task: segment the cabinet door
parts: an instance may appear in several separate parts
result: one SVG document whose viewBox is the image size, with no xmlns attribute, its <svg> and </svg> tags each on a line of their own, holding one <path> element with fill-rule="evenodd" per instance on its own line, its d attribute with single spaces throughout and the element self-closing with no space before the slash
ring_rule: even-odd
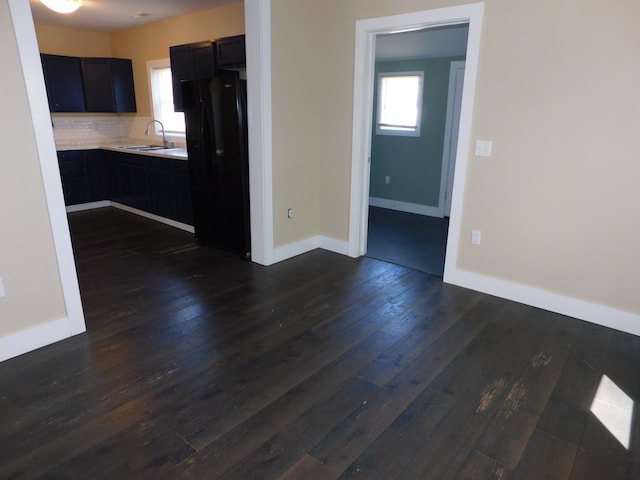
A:
<svg viewBox="0 0 640 480">
<path fill-rule="evenodd" d="M 85 97 L 86 110 L 89 112 L 115 112 L 116 108 L 110 64 L 107 58 L 86 58 L 82 60 L 82 67 Z"/>
<path fill-rule="evenodd" d="M 151 213 L 167 218 L 176 219 L 176 204 L 174 182 L 171 166 L 171 160 L 166 158 L 148 157 L 148 167 L 149 182 L 151 201 Z"/>
<path fill-rule="evenodd" d="M 79 58 L 53 55 L 42 55 L 43 70 L 49 103 L 50 111 L 55 112 L 81 112 L 85 111 L 84 93 L 83 85 L 81 64 Z"/>
<path fill-rule="evenodd" d="M 193 214 L 193 210 L 191 196 L 191 188 L 188 169 L 188 162 L 183 160 L 173 160 L 173 165 L 175 192 L 177 215 L 176 220 L 189 225 L 194 225 Z"/>
<path fill-rule="evenodd" d="M 88 188 L 83 151 L 60 151 L 58 155 L 59 166 L 64 197 L 65 201 L 65 205 L 73 205 L 85 203 L 89 201 Z"/>
<path fill-rule="evenodd" d="M 107 161 L 105 161 L 105 152 L 102 150 L 86 150 L 83 154 L 84 159 L 88 190 L 88 201 L 100 201 L 109 199 L 109 192 L 107 166 Z"/>
<path fill-rule="evenodd" d="M 148 173 L 145 156 L 133 154 L 119 153 L 116 158 L 116 171 L 119 189 L 117 201 L 126 205 L 146 211 L 150 211 L 150 198 L 148 177 Z"/>
<path fill-rule="evenodd" d="M 237 35 L 239 36 L 228 37 L 216 40 L 217 58 L 217 62 L 218 68 L 224 69 L 227 68 L 246 68 L 245 37 L 245 35 Z"/>
<path fill-rule="evenodd" d="M 119 113 L 137 112 L 135 94 L 134 81 L 132 67 L 132 61 L 128 59 L 119 59 L 113 58 L 109 60 L 111 68 L 113 91 L 116 106 L 115 111 Z"/>
<path fill-rule="evenodd" d="M 193 76 L 190 80 L 195 80 L 206 79 L 215 77 L 215 69 L 216 65 L 215 60 L 215 50 L 213 42 L 201 42 L 199 43 L 191 44 L 191 51 L 193 66 Z"/>
<path fill-rule="evenodd" d="M 193 78 L 193 64 L 192 60 L 191 49 L 189 45 L 181 45 L 179 46 L 170 47 L 170 63 L 172 75 L 174 109 L 177 113 L 183 111 L 181 83 L 182 80 L 189 80 Z"/>
</svg>

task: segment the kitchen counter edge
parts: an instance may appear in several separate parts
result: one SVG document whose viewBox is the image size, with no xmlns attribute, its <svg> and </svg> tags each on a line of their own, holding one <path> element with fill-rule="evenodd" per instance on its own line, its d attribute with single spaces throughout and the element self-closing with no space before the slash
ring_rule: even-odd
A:
<svg viewBox="0 0 640 480">
<path fill-rule="evenodd" d="M 141 151 L 128 149 L 123 145 L 99 145 L 81 146 L 76 145 L 72 146 L 57 146 L 56 151 L 92 150 L 99 149 L 127 153 L 138 155 L 158 157 L 182 160 L 187 160 L 188 156 L 186 148 L 178 148 L 162 150 Z M 135 142 L 134 142 L 126 145 L 135 145 Z"/>
</svg>

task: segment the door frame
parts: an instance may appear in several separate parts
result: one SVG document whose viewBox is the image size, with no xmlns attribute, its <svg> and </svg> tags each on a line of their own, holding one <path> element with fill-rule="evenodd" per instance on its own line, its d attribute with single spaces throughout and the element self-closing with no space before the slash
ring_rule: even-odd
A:
<svg viewBox="0 0 640 480">
<path fill-rule="evenodd" d="M 445 128 L 441 177 L 439 200 L 439 208 L 442 212 L 442 216 L 450 216 L 451 206 L 451 196 L 453 180 L 452 173 L 455 172 L 456 159 L 451 154 L 451 144 L 454 128 L 454 123 L 456 119 L 456 105 L 457 82 L 458 70 L 465 69 L 466 60 L 458 60 L 450 62 L 450 68 Z M 458 125 L 460 120 L 458 117 Z"/>
<path fill-rule="evenodd" d="M 456 268 L 460 229 L 471 134 L 471 127 L 477 76 L 482 22 L 484 11 L 484 2 L 377 18 L 356 21 L 356 35 L 355 56 L 351 188 L 348 255 L 355 258 L 365 255 L 368 229 L 368 207 L 373 104 L 373 95 L 376 35 L 380 34 L 405 32 L 435 27 L 467 23 L 469 27 L 464 81 L 452 200 L 452 208 L 449 227 L 444 279 L 447 280 L 448 273 Z"/>
</svg>

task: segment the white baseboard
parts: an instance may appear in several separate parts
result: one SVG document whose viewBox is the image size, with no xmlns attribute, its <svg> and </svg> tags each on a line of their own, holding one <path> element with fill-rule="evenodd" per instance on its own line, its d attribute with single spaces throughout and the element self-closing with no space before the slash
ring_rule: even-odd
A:
<svg viewBox="0 0 640 480">
<path fill-rule="evenodd" d="M 344 255 L 348 255 L 348 248 L 349 246 L 348 241 L 338 240 L 330 237 L 322 236 L 318 236 L 318 247 L 332 252 Z"/>
<path fill-rule="evenodd" d="M 111 206 L 143 217 L 180 229 L 186 231 L 190 233 L 194 233 L 195 231 L 193 226 L 179 222 L 163 217 L 153 214 L 122 204 L 115 202 L 110 202 Z"/>
<path fill-rule="evenodd" d="M 102 201 L 92 202 L 87 203 L 74 205 L 66 206 L 66 212 L 69 213 L 83 211 L 111 206 L 111 201 L 107 200 Z"/>
<path fill-rule="evenodd" d="M 59 341 L 73 336 L 69 318 L 64 318 L 43 324 L 0 338 L 0 362 L 7 360 Z"/>
<path fill-rule="evenodd" d="M 348 255 L 348 242 L 324 236 L 315 236 L 280 247 L 274 249 L 271 264 L 277 263 L 307 252 L 320 248 L 344 255 Z"/>
<path fill-rule="evenodd" d="M 590 302 L 565 296 L 544 290 L 462 270 L 456 269 L 449 273 L 445 271 L 444 282 L 456 285 L 557 313 L 621 331 L 640 336 L 640 315 Z"/>
<path fill-rule="evenodd" d="M 106 207 L 112 207 L 150 219 L 191 233 L 195 232 L 194 227 L 190 225 L 153 214 L 119 203 L 110 201 L 100 201 L 68 206 L 66 208 L 67 213 L 77 212 Z"/>
<path fill-rule="evenodd" d="M 383 208 L 393 210 L 416 214 L 435 217 L 443 218 L 444 212 L 442 208 L 423 205 L 375 197 L 369 197 L 369 204 L 370 206 Z"/>
</svg>

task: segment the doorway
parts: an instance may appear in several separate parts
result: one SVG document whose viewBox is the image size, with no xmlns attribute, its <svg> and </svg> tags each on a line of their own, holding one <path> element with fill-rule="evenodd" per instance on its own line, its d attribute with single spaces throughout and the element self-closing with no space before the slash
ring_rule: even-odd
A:
<svg viewBox="0 0 640 480">
<path fill-rule="evenodd" d="M 367 256 L 440 276 L 444 274 L 444 263 L 453 173 L 454 169 L 465 55 L 467 46 L 468 23 L 399 33 L 377 35 L 375 45 L 374 92 L 372 102 L 374 125 L 372 129 L 367 248 Z M 402 84 L 414 80 L 415 89 L 411 90 Z M 403 125 L 396 127 L 387 123 L 394 118 Z M 391 82 L 397 82 L 397 90 L 393 90 Z"/>
<path fill-rule="evenodd" d="M 481 28 L 484 6 L 483 2 L 406 14 L 358 21 L 356 25 L 356 49 L 352 163 L 349 238 L 349 256 L 358 257 L 366 254 L 368 233 L 371 157 L 371 141 L 374 109 L 372 101 L 375 83 L 375 48 L 378 35 L 396 33 L 467 24 L 469 29 L 466 51 L 466 65 L 464 76 L 456 157 L 456 167 L 453 176 L 453 190 L 451 194 L 451 213 L 447 237 L 446 255 L 443 276 L 446 283 L 448 274 L 456 270 L 458 245 L 460 240 L 460 226 L 471 131 L 471 122 L 477 73 Z"/>
</svg>

